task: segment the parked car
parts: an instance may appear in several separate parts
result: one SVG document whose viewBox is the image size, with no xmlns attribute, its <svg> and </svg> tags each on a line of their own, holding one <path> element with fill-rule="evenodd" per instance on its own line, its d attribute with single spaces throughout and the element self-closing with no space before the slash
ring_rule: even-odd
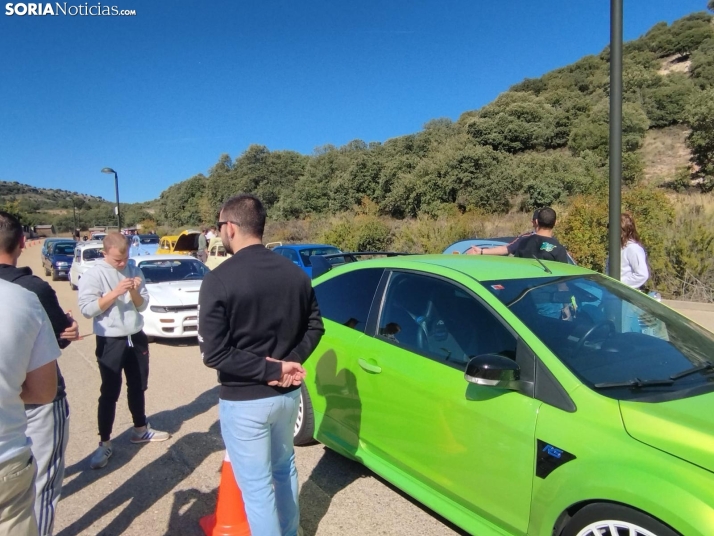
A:
<svg viewBox="0 0 714 536">
<path fill-rule="evenodd" d="M 178 235 L 168 236 L 162 237 L 159 248 L 155 254 L 167 254 L 190 255 L 195 257 L 198 249 L 198 237 L 201 231 L 195 230 L 184 230 Z"/>
<path fill-rule="evenodd" d="M 152 234 L 140 234 L 136 235 L 129 236 L 129 254 L 131 258 L 135 257 L 151 255 L 155 255 L 159 247 L 160 239 L 158 235 Z"/>
<path fill-rule="evenodd" d="M 73 255 L 74 249 L 77 243 L 73 240 L 65 239 L 61 241 L 53 241 L 47 248 L 47 253 L 43 256 L 42 263 L 46 276 L 51 276 L 52 280 L 57 281 L 61 277 L 67 277 L 73 261 Z"/>
<path fill-rule="evenodd" d="M 160 242 L 158 250 L 157 249 L 156 254 L 173 254 L 175 245 L 179 235 L 167 235 L 160 238 Z"/>
<path fill-rule="evenodd" d="M 467 250 L 474 246 L 482 248 L 490 248 L 509 244 L 516 240 L 519 237 L 498 237 L 498 238 L 476 239 L 478 238 L 461 240 L 454 243 L 449 246 L 444 250 L 443 254 L 465 254 Z M 568 262 L 573 265 L 577 264 L 568 252 Z"/>
<path fill-rule="evenodd" d="M 312 275 L 312 269 L 310 257 L 314 255 L 329 255 L 342 253 L 340 249 L 334 246 L 325 244 L 284 244 L 271 248 L 275 252 L 286 257 L 298 266 L 302 268 L 311 278 Z"/>
<path fill-rule="evenodd" d="M 68 277 L 69 283 L 72 290 L 77 290 L 79 281 L 85 272 L 89 269 L 93 267 L 97 260 L 103 259 L 103 246 L 102 242 L 96 241 L 79 242 L 74 251 L 74 259 Z"/>
<path fill-rule="evenodd" d="M 711 536 L 714 523 L 714 335 L 650 297 L 603 275 L 569 264 L 507 257 L 434 255 L 385 258 L 355 262 L 332 269 L 313 282 L 327 332 L 307 362 L 295 440 L 298 445 L 314 437 L 330 448 L 361 463 L 471 534 L 551 536 Z"/>
<path fill-rule="evenodd" d="M 44 259 L 48 253 L 48 249 L 50 245 L 56 242 L 60 242 L 71 241 L 71 238 L 63 237 L 50 237 L 52 238 L 47 238 L 42 242 L 41 251 L 40 249 L 41 258 Z"/>
<path fill-rule="evenodd" d="M 219 266 L 224 261 L 232 255 L 227 253 L 220 237 L 214 237 L 209 242 L 207 260 L 205 264 L 212 270 Z"/>
<path fill-rule="evenodd" d="M 204 276 L 210 271 L 201 261 L 182 255 L 155 255 L 129 259 L 141 269 L 144 276 L 149 294 L 149 306 L 142 314 L 144 318 L 144 332 L 150 337 L 173 338 L 196 336 L 198 321 L 198 299 L 200 287 Z"/>
</svg>

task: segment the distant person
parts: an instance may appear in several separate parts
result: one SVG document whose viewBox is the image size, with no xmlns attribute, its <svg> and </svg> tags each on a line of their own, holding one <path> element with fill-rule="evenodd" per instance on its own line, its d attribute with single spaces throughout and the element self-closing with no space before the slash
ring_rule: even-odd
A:
<svg viewBox="0 0 714 536">
<path fill-rule="evenodd" d="M 216 231 L 217 233 L 216 226 L 211 226 L 206 234 L 207 241 L 208 240 L 209 241 L 217 236 Z"/>
<path fill-rule="evenodd" d="M 32 440 L 32 451 L 37 463 L 38 471 L 35 485 L 36 489 L 35 510 L 40 536 L 52 535 L 55 513 L 61 495 L 65 464 L 65 455 L 69 434 L 69 407 L 66 397 L 64 380 L 57 366 L 58 384 L 54 400 L 50 403 L 42 405 L 26 405 L 27 429 L 26 435 Z M 25 241 L 20 221 L 9 213 L 0 210 L 0 279 L 16 284 L 34 293 L 38 298 L 48 316 L 54 333 L 60 348 L 64 348 L 79 337 L 78 323 L 62 310 L 54 290 L 45 280 L 33 275 L 29 267 L 18 268 L 17 263 L 25 245 Z"/>
<path fill-rule="evenodd" d="M 567 250 L 552 234 L 556 223 L 556 213 L 551 207 L 546 207 L 537 211 L 535 222 L 535 232 L 521 236 L 515 241 L 507 245 L 488 248 L 481 248 L 477 246 L 473 246 L 467 250 L 465 254 L 476 255 L 510 255 L 523 258 L 535 258 L 566 263 L 568 262 Z"/>
<path fill-rule="evenodd" d="M 106 466 L 113 451 L 111 437 L 117 403 L 121 389 L 123 371 L 126 378 L 128 403 L 134 426 L 129 440 L 133 443 L 164 441 L 170 437 L 167 432 L 155 430 L 150 426 L 145 414 L 145 392 L 148 383 L 149 365 L 149 345 L 147 336 L 143 332 L 143 318 L 140 313 L 148 307 L 149 296 L 141 270 L 128 262 L 128 246 L 126 238 L 118 232 L 111 232 L 106 235 L 103 241 L 104 260 L 96 261 L 92 269 L 86 272 L 80 280 L 78 298 L 80 311 L 87 318 L 92 318 L 96 342 L 96 352 L 101 378 L 101 385 L 98 412 L 98 423 L 100 442 L 90 461 L 90 468 L 97 469 Z"/>
<path fill-rule="evenodd" d="M 628 213 L 621 213 L 621 282 L 635 289 L 641 289 L 649 279 L 650 275 L 646 253 L 641 243 L 633 217 Z"/>
<path fill-rule="evenodd" d="M 26 436 L 27 420 L 24 405 L 31 404 L 41 406 L 50 404 L 57 393 L 57 369 L 56 360 L 61 353 L 49 320 L 37 296 L 15 284 L 0 279 L 0 294 L 4 303 L 13 305 L 0 307 L 0 358 L 0 534 L 4 536 L 36 536 L 38 532 L 37 520 L 33 510 L 35 499 L 35 476 L 37 467 L 31 448 L 31 440 Z"/>
<path fill-rule="evenodd" d="M 219 407 L 221 431 L 236 479 L 241 490 L 251 533 L 257 536 L 295 536 L 299 529 L 298 482 L 293 443 L 293 435 L 300 399 L 300 385 L 305 375 L 302 365 L 314 350 L 325 331 L 311 282 L 305 272 L 283 256 L 276 255 L 262 244 L 266 213 L 260 199 L 243 193 L 226 201 L 221 210 L 218 228 L 225 249 L 232 256 L 204 277 L 199 299 L 199 341 L 203 362 L 210 368 L 217 370 L 221 385 Z"/>
<path fill-rule="evenodd" d="M 207 231 L 205 227 L 202 227 L 198 237 L 198 241 L 197 254 L 196 256 L 200 261 L 205 263 L 207 259 L 207 240 L 206 233 Z"/>
</svg>

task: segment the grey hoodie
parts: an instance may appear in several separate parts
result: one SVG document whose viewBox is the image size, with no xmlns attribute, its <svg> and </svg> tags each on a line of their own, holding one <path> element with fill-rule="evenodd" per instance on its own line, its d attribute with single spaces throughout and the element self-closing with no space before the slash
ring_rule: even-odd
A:
<svg viewBox="0 0 714 536">
<path fill-rule="evenodd" d="M 132 335 L 139 332 L 143 327 L 143 316 L 139 313 L 148 307 L 149 296 L 141 270 L 134 265 L 128 263 L 122 270 L 118 270 L 101 259 L 91 269 L 87 270 L 79 281 L 78 303 L 81 314 L 87 318 L 93 318 L 93 328 L 94 334 L 108 337 L 122 337 Z M 144 300 L 140 307 L 135 307 L 128 292 L 118 298 L 106 311 L 102 312 L 99 306 L 99 299 L 115 288 L 122 279 L 140 277 L 142 281 L 139 292 Z"/>
</svg>

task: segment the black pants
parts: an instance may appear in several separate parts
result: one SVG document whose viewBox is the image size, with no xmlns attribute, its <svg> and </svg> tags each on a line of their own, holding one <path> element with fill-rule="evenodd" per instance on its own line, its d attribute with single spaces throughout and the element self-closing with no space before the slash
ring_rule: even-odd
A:
<svg viewBox="0 0 714 536">
<path fill-rule="evenodd" d="M 141 427 L 146 425 L 145 405 L 145 397 L 144 393 L 147 388 L 149 366 L 148 340 L 143 331 L 128 337 L 107 337 L 97 336 L 97 347 L 96 354 L 102 379 L 98 408 L 98 427 L 101 441 L 108 441 L 111 436 L 116 410 L 116 405 L 121 391 L 122 379 L 122 370 L 126 376 L 128 404 L 135 427 Z"/>
</svg>

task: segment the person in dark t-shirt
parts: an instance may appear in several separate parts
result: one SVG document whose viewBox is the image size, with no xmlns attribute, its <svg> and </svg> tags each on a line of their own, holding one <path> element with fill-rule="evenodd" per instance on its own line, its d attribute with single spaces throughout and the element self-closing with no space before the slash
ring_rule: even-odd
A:
<svg viewBox="0 0 714 536">
<path fill-rule="evenodd" d="M 466 253 L 472 255 L 510 255 L 523 258 L 535 258 L 566 263 L 568 262 L 567 250 L 553 235 L 553 231 L 556 221 L 556 213 L 552 208 L 546 207 L 538 210 L 535 229 L 535 233 L 521 236 L 513 242 L 507 245 L 490 248 L 471 247 Z"/>
</svg>

